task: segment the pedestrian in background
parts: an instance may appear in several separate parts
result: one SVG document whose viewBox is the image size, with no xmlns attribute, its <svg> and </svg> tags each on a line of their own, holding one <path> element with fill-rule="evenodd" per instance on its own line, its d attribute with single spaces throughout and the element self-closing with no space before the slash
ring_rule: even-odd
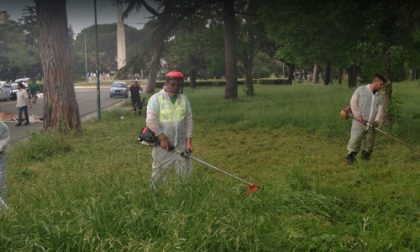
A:
<svg viewBox="0 0 420 252">
<path fill-rule="evenodd" d="M 0 119 L 0 209 L 3 208 L 7 208 L 7 203 L 6 182 L 6 151 L 10 136 L 9 135 L 9 130 L 6 124 L 4 124 Z"/>
<path fill-rule="evenodd" d="M 16 107 L 18 108 L 18 122 L 15 126 L 22 126 L 22 121 L 23 121 L 22 117 L 22 113 L 24 113 L 26 121 L 24 125 L 29 126 L 29 118 L 28 107 L 30 107 L 30 102 L 28 92 L 27 92 L 23 83 L 19 82 L 18 84 L 17 101 Z"/>
<path fill-rule="evenodd" d="M 136 114 L 137 110 L 139 115 L 140 115 L 142 111 L 142 104 L 140 95 L 140 91 L 144 91 L 143 90 L 139 84 L 138 80 L 135 80 L 133 84 L 133 85 L 130 86 L 131 102 L 132 100 L 133 112 L 135 112 Z"/>
</svg>

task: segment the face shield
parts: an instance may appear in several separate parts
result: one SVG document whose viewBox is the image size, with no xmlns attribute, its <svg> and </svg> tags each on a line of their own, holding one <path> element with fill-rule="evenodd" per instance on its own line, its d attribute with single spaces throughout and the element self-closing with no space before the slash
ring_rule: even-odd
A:
<svg viewBox="0 0 420 252">
<path fill-rule="evenodd" d="M 167 79 L 164 86 L 164 90 L 169 93 L 173 93 L 176 94 L 180 93 L 182 84 L 182 80 L 178 79 Z"/>
<path fill-rule="evenodd" d="M 165 82 L 164 89 L 166 92 L 175 94 L 182 93 L 183 91 L 183 80 L 184 76 L 181 72 L 177 71 L 170 71 L 172 72 L 168 72 L 165 76 L 166 80 Z"/>
</svg>

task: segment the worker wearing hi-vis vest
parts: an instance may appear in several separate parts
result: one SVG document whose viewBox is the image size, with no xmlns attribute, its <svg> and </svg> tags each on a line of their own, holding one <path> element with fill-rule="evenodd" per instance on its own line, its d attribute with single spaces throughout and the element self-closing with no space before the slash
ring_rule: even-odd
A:
<svg viewBox="0 0 420 252">
<path fill-rule="evenodd" d="M 181 72 L 175 71 L 171 71 L 165 75 L 166 80 L 163 89 L 159 92 L 155 94 L 149 99 L 147 107 L 146 126 L 154 132 L 159 139 L 160 145 L 153 147 L 152 154 L 153 159 L 152 168 L 151 185 L 153 189 L 156 189 L 164 179 L 168 169 L 174 164 L 176 173 L 180 178 L 184 178 L 190 175 L 192 171 L 192 164 L 191 159 L 185 159 L 175 152 L 171 151 L 171 147 L 180 152 L 192 152 L 192 136 L 193 128 L 192 113 L 189 100 L 186 95 L 180 93 L 184 76 Z"/>
<path fill-rule="evenodd" d="M 351 110 L 354 117 L 351 130 L 351 136 L 348 143 L 347 150 L 348 150 L 347 161 L 350 165 L 354 162 L 359 149 L 361 149 L 361 155 L 363 160 L 370 160 L 371 152 L 372 154 L 375 135 L 375 129 L 365 125 L 367 123 L 376 127 L 381 123 L 384 112 L 384 96 L 379 92 L 387 81 L 381 74 L 375 74 L 372 79 L 370 84 L 357 88 L 351 98 L 350 103 Z"/>
</svg>

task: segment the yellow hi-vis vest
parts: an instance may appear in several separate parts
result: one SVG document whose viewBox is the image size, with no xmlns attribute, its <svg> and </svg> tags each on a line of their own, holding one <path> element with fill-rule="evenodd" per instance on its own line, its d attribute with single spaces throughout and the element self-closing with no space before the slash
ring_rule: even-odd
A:
<svg viewBox="0 0 420 252">
<path fill-rule="evenodd" d="M 185 95 L 179 94 L 178 95 L 177 99 L 173 105 L 169 97 L 167 98 L 162 95 L 158 96 L 158 103 L 160 108 L 159 115 L 159 119 L 161 123 L 166 123 L 179 122 L 183 120 L 184 120 L 186 114 L 187 106 L 187 100 Z"/>
</svg>

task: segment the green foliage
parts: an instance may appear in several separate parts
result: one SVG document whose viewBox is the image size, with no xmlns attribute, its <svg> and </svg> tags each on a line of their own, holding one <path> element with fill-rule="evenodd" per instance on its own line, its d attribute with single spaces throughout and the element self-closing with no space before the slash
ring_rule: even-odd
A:
<svg viewBox="0 0 420 252">
<path fill-rule="evenodd" d="M 195 71 L 198 78 L 219 78 L 224 75 L 224 53 L 219 49 L 224 47 L 223 30 L 223 25 L 214 21 L 215 17 L 210 17 L 197 15 L 189 18 L 182 22 L 175 33 L 174 37 L 175 38 L 168 43 L 168 63 L 170 67 L 175 66 L 189 75 L 191 71 Z"/>
<path fill-rule="evenodd" d="M 290 85 L 290 84 L 287 79 L 279 78 L 260 78 L 253 81 L 257 84 L 266 85 L 279 85 L 283 84 Z"/>
<path fill-rule="evenodd" d="M 215 79 L 213 80 L 197 80 L 197 87 L 211 87 L 220 86 L 224 86 L 226 85 L 226 81 L 222 79 Z M 156 81 L 156 87 L 158 88 L 162 88 L 164 84 L 164 81 Z M 242 85 L 244 84 L 244 80 L 242 79 L 238 79 L 237 81 L 238 85 Z M 189 86 L 189 82 L 187 81 L 185 82 L 184 83 L 184 87 L 185 87 Z"/>
<path fill-rule="evenodd" d="M 88 72 L 95 72 L 96 66 L 96 50 L 94 26 L 93 25 L 82 30 L 77 36 L 72 47 L 73 57 L 73 64 L 75 68 L 75 72 L 78 76 L 83 77 L 85 76 L 85 39 L 86 37 L 87 60 Z M 116 71 L 116 56 L 117 52 L 116 39 L 116 24 L 102 24 L 98 26 L 99 53 L 100 67 L 104 73 L 109 73 L 112 71 Z M 125 25 L 125 29 L 127 49 L 127 56 L 130 61 L 130 55 L 136 54 L 138 45 L 143 43 L 148 37 L 144 37 L 144 33 L 132 27 Z"/>
<path fill-rule="evenodd" d="M 387 109 L 387 110 L 393 121 L 399 122 L 401 119 L 401 111 L 403 103 L 403 102 L 402 98 L 398 95 L 393 95 L 392 99 L 388 108 Z"/>
<path fill-rule="evenodd" d="M 65 141 L 72 149 L 64 155 L 55 154 L 40 162 L 26 159 L 19 155 L 26 144 L 13 145 L 8 159 L 8 193 L 10 210 L 0 213 L 0 251 L 58 250 L 62 251 L 89 250 L 108 251 L 314 251 L 418 251 L 420 247 L 418 227 L 419 198 L 418 177 L 419 160 L 414 153 L 379 135 L 373 158 L 370 162 L 359 162 L 350 168 L 343 163 L 350 122 L 339 120 L 338 112 L 351 96 L 351 90 L 338 86 L 256 86 L 258 96 L 251 98 L 246 97 L 233 101 L 221 100 L 223 88 L 207 88 L 185 89 L 194 110 L 194 155 L 260 185 L 260 190 L 248 197 L 244 195 L 245 185 L 197 164 L 191 179 L 183 183 L 174 179 L 173 170 L 168 175 L 168 180 L 159 193 L 149 191 L 151 149 L 136 143 L 136 136 L 145 119 L 123 109 L 103 114 L 103 122 L 86 122 L 83 136 L 64 136 L 58 140 L 50 140 L 56 136 L 40 135 L 35 142 L 45 148 Z M 394 90 L 405 100 L 401 107 L 401 116 L 408 132 L 394 132 L 415 144 L 420 143 L 420 124 L 414 122 L 411 116 L 418 110 L 418 86 L 413 83 L 397 83 Z"/>
<path fill-rule="evenodd" d="M 263 3 L 263 19 L 269 36 L 276 40 L 280 45 L 277 49 L 276 57 L 301 66 L 311 67 L 315 63 L 322 65 L 327 63 L 344 69 L 351 64 L 357 64 L 362 81 L 368 79 L 375 72 L 385 73 L 390 80 L 401 80 L 405 78 L 405 74 L 408 69 L 418 69 L 418 59 L 419 33 L 419 27 L 414 24 L 419 22 L 419 3 L 412 1 L 319 1 L 313 1 L 309 2 L 284 0 L 280 1 L 268 0 Z"/>
<path fill-rule="evenodd" d="M 41 70 L 40 60 L 38 54 L 37 48 L 35 47 L 26 40 L 25 33 L 25 27 L 23 24 L 10 20 L 6 23 L 0 25 L 0 79 L 5 80 L 9 79 L 13 81 L 18 78 L 26 77 L 39 78 Z"/>
</svg>

